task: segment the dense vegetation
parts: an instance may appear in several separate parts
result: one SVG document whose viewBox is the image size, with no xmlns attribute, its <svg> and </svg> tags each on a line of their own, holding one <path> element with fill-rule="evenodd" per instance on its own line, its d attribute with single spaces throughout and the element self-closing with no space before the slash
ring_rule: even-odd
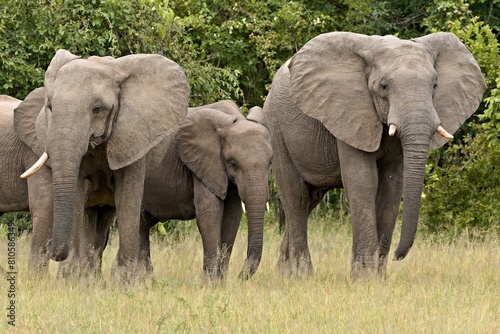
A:
<svg viewBox="0 0 500 334">
<path fill-rule="evenodd" d="M 235 99 L 245 110 L 254 105 L 262 105 L 275 71 L 306 42 L 313 37 L 324 32 L 340 30 L 369 34 L 395 34 L 403 38 L 417 37 L 434 31 L 451 31 L 461 39 L 477 59 L 490 88 L 486 93 L 484 102 L 474 117 L 458 132 L 454 141 L 430 155 L 422 209 L 423 226 L 430 231 L 450 230 L 454 233 L 465 229 L 477 232 L 494 229 L 498 230 L 500 215 L 500 143 L 500 56 L 499 52 L 500 0 L 390 1 L 356 0 L 321 1 L 258 0 L 240 1 L 218 0 L 0 0 L 0 93 L 23 98 L 33 89 L 43 84 L 44 71 L 58 47 L 82 56 L 101 55 L 121 56 L 132 53 L 158 53 L 173 59 L 183 67 L 188 75 L 192 89 L 191 106 L 227 98 Z M 337 204 L 339 191 L 329 197 Z"/>
</svg>

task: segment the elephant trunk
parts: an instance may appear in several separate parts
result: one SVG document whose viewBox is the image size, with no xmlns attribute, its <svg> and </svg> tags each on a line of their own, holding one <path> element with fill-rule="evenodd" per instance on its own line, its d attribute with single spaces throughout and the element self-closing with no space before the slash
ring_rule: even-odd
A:
<svg viewBox="0 0 500 334">
<path fill-rule="evenodd" d="M 254 275 L 260 263 L 262 255 L 263 245 L 263 235 L 264 217 L 266 208 L 267 196 L 267 192 L 263 193 L 259 191 L 260 194 L 251 196 L 244 200 L 247 212 L 248 232 L 248 240 L 247 257 L 240 275 L 240 279 L 248 279 Z"/>
<path fill-rule="evenodd" d="M 71 231 L 75 217 L 79 216 L 77 210 L 82 210 L 81 214 L 83 214 L 83 201 L 81 207 L 77 207 L 78 197 L 79 191 L 83 191 L 83 189 L 78 189 L 78 183 L 81 160 L 88 147 L 88 140 L 82 130 L 72 126 L 68 133 L 68 128 L 64 129 L 64 134 L 57 133 L 60 131 L 55 131 L 51 133 L 52 137 L 48 140 L 49 154 L 51 163 L 53 180 L 53 217 L 52 242 L 50 253 L 51 260 L 62 261 L 68 257 Z"/>
<path fill-rule="evenodd" d="M 403 184 L 403 198 L 402 227 L 400 241 L 395 253 L 394 260 L 400 260 L 404 259 L 413 244 L 416 235 L 421 199 L 423 185 L 427 158 L 431 136 L 434 131 L 431 126 L 423 125 L 429 123 L 422 120 L 421 117 L 413 117 L 413 121 L 406 123 L 406 127 L 403 128 L 400 137 L 403 150 L 404 167 Z"/>
</svg>

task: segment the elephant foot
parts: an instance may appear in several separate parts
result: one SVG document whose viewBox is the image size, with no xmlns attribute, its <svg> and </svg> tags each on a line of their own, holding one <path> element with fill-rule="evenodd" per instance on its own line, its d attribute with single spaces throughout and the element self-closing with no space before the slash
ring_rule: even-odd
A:
<svg viewBox="0 0 500 334">
<path fill-rule="evenodd" d="M 352 281 L 363 280 L 361 281 L 374 279 L 385 278 L 386 268 L 387 261 L 375 255 L 373 256 L 357 256 L 353 261 L 351 267 L 351 277 Z"/>
<path fill-rule="evenodd" d="M 151 267 L 151 271 L 147 270 L 145 265 L 139 261 L 133 261 L 121 262 L 117 257 L 112 266 L 111 273 L 114 281 L 120 284 L 124 284 L 133 285 L 139 282 L 144 282 L 152 278 L 152 265 Z"/>
<path fill-rule="evenodd" d="M 255 273 L 259 267 L 260 261 L 255 259 L 246 259 L 243 267 L 241 273 L 240 271 L 239 278 L 242 280 L 247 280 L 251 278 Z"/>
<path fill-rule="evenodd" d="M 286 276 L 294 276 L 302 278 L 306 278 L 312 276 L 314 272 L 310 256 L 307 252 L 307 254 L 303 254 L 292 259 L 289 258 L 283 259 L 281 257 L 277 264 L 277 269 L 280 274 Z"/>
</svg>

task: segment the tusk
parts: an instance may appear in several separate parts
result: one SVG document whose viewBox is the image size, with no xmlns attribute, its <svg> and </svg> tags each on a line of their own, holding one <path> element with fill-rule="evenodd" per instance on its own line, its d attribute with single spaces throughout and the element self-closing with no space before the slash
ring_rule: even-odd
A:
<svg viewBox="0 0 500 334">
<path fill-rule="evenodd" d="M 270 210 L 269 202 L 266 202 L 266 209 L 268 213 Z"/>
<path fill-rule="evenodd" d="M 396 132 L 396 126 L 394 124 L 390 124 L 388 135 L 392 137 Z"/>
<path fill-rule="evenodd" d="M 451 139 L 455 138 L 449 133 L 440 125 L 437 129 L 437 133 L 438 133 L 443 137 L 447 139 Z"/>
<path fill-rule="evenodd" d="M 243 213 L 246 213 L 245 203 L 244 205 L 243 201 L 241 201 L 241 205 L 242 207 Z"/>
<path fill-rule="evenodd" d="M 45 152 L 44 152 L 37 162 L 20 176 L 21 178 L 25 179 L 34 174 L 45 164 L 49 157 L 47 153 Z"/>
</svg>

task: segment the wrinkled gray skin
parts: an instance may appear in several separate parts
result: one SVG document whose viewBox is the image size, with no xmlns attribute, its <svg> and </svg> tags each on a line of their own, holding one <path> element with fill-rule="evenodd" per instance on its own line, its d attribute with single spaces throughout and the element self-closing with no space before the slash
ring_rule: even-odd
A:
<svg viewBox="0 0 500 334">
<path fill-rule="evenodd" d="M 19 177 L 24 171 L 35 163 L 38 159 L 34 152 L 16 136 L 14 129 L 14 110 L 21 101 L 9 96 L 0 95 L 0 211 L 0 215 L 7 212 L 30 211 L 32 216 L 33 226 L 29 266 L 35 273 L 42 273 L 47 271 L 49 259 L 47 251 L 47 244 L 51 236 L 52 228 L 52 210 L 47 210 L 51 205 L 52 186 L 51 182 L 50 169 L 44 165 L 32 178 L 25 180 Z"/>
<path fill-rule="evenodd" d="M 268 181 L 272 151 L 269 131 L 262 124 L 262 109 L 256 106 L 250 110 L 246 120 L 241 113 L 237 105 L 231 101 L 220 101 L 213 104 L 190 109 L 175 135 L 176 140 L 172 141 L 159 167 L 145 179 L 142 217 L 140 234 L 141 240 L 141 263 L 148 271 L 152 271 L 149 243 L 149 228 L 158 222 L 175 219 L 186 220 L 195 218 L 202 238 L 204 254 L 203 271 L 209 279 L 222 278 L 227 272 L 231 253 L 242 215 L 241 201 L 246 205 L 248 223 L 248 242 L 247 257 L 239 277 L 245 279 L 250 278 L 258 268 L 262 256 L 264 215 L 269 194 Z M 90 241 L 95 236 L 89 236 Z"/>
<path fill-rule="evenodd" d="M 401 260 L 406 256 L 414 241 L 417 225 L 422 188 L 428 151 L 442 146 L 448 140 L 435 133 L 440 125 L 452 134 L 477 109 L 486 88 L 485 82 L 477 63 L 459 40 L 450 33 L 437 33 L 410 40 L 401 40 L 392 36 L 370 36 L 341 32 L 320 35 L 310 41 L 279 69 L 272 82 L 272 88 L 263 107 L 271 133 L 274 153 L 273 171 L 287 221 L 278 266 L 286 272 L 301 275 L 311 274 L 312 267 L 307 238 L 308 215 L 329 189 L 344 187 L 348 197 L 353 230 L 352 273 L 354 278 L 376 272 L 385 276 L 389 250 L 400 203 L 403 197 L 402 227 L 400 243 L 395 252 L 395 260 Z M 396 132 L 391 136 L 388 129 L 391 124 L 396 125 Z"/>
<path fill-rule="evenodd" d="M 128 279 L 135 277 L 140 250 L 139 227 L 143 185 L 146 175 L 155 169 L 164 155 L 171 139 L 169 135 L 187 112 L 188 100 L 190 90 L 186 76 L 177 64 L 160 55 L 131 55 L 115 59 L 110 57 L 82 59 L 64 50 L 59 50 L 52 60 L 46 72 L 44 84 L 45 90 L 45 107 L 35 112 L 20 105 L 15 114 L 15 127 L 17 135 L 39 156 L 45 151 L 48 155 L 53 178 L 53 225 L 50 257 L 56 261 L 65 260 L 69 255 L 71 232 L 75 221 L 83 221 L 86 196 L 85 185 L 90 175 L 101 172 L 105 175 L 105 186 L 111 190 L 112 196 L 94 197 L 94 205 L 115 205 L 119 234 L 119 248 L 113 271 L 116 277 Z"/>
</svg>

